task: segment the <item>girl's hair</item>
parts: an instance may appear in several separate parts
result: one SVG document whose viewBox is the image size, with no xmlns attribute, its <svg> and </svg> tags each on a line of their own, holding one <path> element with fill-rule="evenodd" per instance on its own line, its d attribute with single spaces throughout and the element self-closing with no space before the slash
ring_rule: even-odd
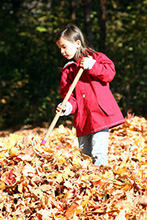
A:
<svg viewBox="0 0 147 220">
<path fill-rule="evenodd" d="M 88 45 L 85 40 L 83 35 L 79 28 L 76 25 L 72 24 L 68 24 L 68 25 L 61 29 L 57 34 L 55 39 L 56 43 L 61 37 L 69 41 L 74 43 L 75 42 L 78 40 L 80 40 L 81 43 L 81 47 L 78 48 L 77 51 L 75 55 L 75 59 L 77 60 L 78 58 L 83 56 L 88 57 L 86 56 L 91 55 L 95 52 L 92 48 L 88 47 Z"/>
</svg>

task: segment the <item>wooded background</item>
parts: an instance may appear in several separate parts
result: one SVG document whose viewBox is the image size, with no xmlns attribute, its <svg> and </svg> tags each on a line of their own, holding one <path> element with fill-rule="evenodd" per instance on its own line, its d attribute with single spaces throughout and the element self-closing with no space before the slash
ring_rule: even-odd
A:
<svg viewBox="0 0 147 220">
<path fill-rule="evenodd" d="M 70 0 L 40 0 L 36 1 L 26 0 L 1 0 L 0 3 L 0 128 L 3 129 L 22 126 L 26 124 L 42 126 L 46 122 L 50 122 L 55 114 L 55 107 L 61 100 L 59 92 L 60 80 L 61 74 L 58 68 L 61 64 L 62 60 L 62 56 L 54 41 L 56 32 L 62 27 L 69 23 L 74 23 L 80 28 L 91 45 L 96 50 L 105 53 L 115 64 L 117 73 L 110 85 L 112 91 L 125 117 L 128 110 L 132 110 L 136 115 L 147 116 L 147 57 L 147 0 Z"/>
</svg>

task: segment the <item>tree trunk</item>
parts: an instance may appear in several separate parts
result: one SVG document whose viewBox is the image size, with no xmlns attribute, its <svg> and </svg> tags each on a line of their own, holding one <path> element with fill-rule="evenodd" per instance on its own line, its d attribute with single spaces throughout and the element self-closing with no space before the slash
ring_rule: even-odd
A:
<svg viewBox="0 0 147 220">
<path fill-rule="evenodd" d="M 105 49 L 106 34 L 106 1 L 108 0 L 99 0 L 99 4 L 100 8 L 99 6 L 100 9 L 98 14 L 99 20 L 100 33 L 99 44 L 99 51 L 104 52 L 105 52 L 106 47 Z"/>
<path fill-rule="evenodd" d="M 93 47 L 93 39 L 92 28 L 90 15 L 91 11 L 91 0 L 83 0 L 84 10 L 84 26 L 86 38 L 89 44 L 89 46 Z"/>
<path fill-rule="evenodd" d="M 69 3 L 70 5 L 70 9 L 71 19 L 73 23 L 75 22 L 76 18 L 76 4 L 75 0 L 71 0 Z"/>
</svg>

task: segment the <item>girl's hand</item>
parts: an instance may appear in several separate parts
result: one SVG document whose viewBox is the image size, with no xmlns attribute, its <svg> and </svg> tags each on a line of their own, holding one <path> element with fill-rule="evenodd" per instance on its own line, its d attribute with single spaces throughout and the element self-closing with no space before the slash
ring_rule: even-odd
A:
<svg viewBox="0 0 147 220">
<path fill-rule="evenodd" d="M 64 108 L 63 110 L 61 107 L 62 103 L 58 104 L 58 105 L 56 109 L 56 113 L 60 112 L 61 114 L 59 115 L 63 116 L 65 112 L 66 109 Z"/>
<path fill-rule="evenodd" d="M 81 61 L 80 66 L 81 67 L 84 69 L 84 65 L 86 57 L 83 57 Z"/>
<path fill-rule="evenodd" d="M 91 69 L 96 61 L 96 60 L 91 57 L 93 56 L 89 56 L 87 57 L 83 57 L 81 61 L 80 66 L 81 67 L 84 69 Z"/>
<path fill-rule="evenodd" d="M 72 111 L 72 106 L 70 102 L 67 102 L 64 108 L 61 107 L 62 103 L 58 104 L 57 108 L 56 109 L 56 113 L 60 112 L 60 116 L 68 116 Z"/>
</svg>

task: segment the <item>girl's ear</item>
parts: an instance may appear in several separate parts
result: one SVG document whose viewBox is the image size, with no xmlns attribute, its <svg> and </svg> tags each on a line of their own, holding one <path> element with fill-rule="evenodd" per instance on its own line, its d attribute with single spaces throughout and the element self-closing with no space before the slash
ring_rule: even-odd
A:
<svg viewBox="0 0 147 220">
<path fill-rule="evenodd" d="M 76 41 L 77 44 L 77 48 L 81 47 L 81 41 L 79 40 Z"/>
</svg>

